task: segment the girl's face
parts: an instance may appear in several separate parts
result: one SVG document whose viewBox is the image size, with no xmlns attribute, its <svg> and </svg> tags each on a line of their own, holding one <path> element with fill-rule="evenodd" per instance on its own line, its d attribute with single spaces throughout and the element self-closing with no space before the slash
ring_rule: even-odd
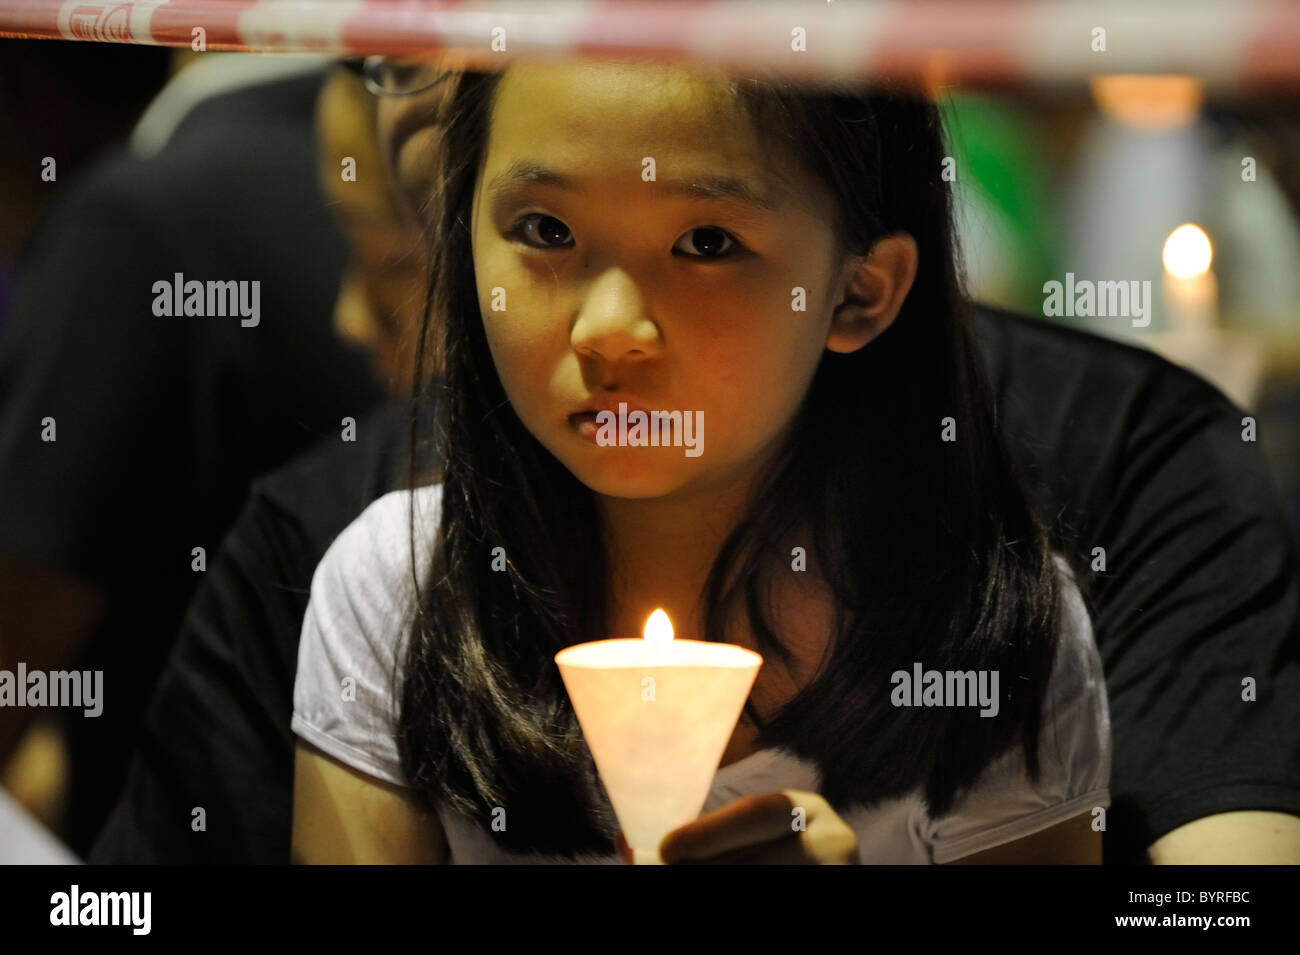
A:
<svg viewBox="0 0 1300 955">
<path fill-rule="evenodd" d="M 843 290 L 842 262 L 832 233 L 830 197 L 821 186 L 779 166 L 716 78 L 674 67 L 586 62 L 574 64 L 532 63 L 511 66 L 501 77 L 473 202 L 472 245 L 480 308 L 487 339 L 505 392 L 522 422 L 577 478 L 597 493 L 620 498 L 657 498 L 723 488 L 752 474 L 778 446 L 805 395 L 827 343 L 833 312 Z M 570 416 L 597 400 L 621 401 L 651 411 L 678 411 L 703 425 L 698 454 L 684 446 L 602 446 L 585 437 Z"/>
</svg>

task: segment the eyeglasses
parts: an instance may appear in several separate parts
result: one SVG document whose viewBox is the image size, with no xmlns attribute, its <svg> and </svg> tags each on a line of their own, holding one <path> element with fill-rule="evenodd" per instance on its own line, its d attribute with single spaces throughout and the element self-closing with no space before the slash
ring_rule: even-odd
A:
<svg viewBox="0 0 1300 955">
<path fill-rule="evenodd" d="M 362 78 L 366 88 L 375 95 L 390 96 L 406 96 L 424 92 L 437 86 L 450 76 L 453 71 L 446 69 L 438 60 L 395 58 L 377 55 L 345 59 L 342 64 Z"/>
</svg>

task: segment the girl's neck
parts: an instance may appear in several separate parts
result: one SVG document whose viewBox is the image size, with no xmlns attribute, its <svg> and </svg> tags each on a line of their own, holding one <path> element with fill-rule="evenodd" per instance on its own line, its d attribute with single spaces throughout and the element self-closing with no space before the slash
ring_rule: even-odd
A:
<svg viewBox="0 0 1300 955">
<path fill-rule="evenodd" d="M 703 600 L 705 584 L 726 538 L 743 516 L 743 507 L 734 500 L 705 510 L 689 509 L 682 515 L 673 504 L 662 508 L 658 502 L 620 500 L 604 511 L 611 552 L 609 637 L 639 637 L 650 614 L 659 607 L 668 614 L 678 638 L 706 639 Z M 808 545 L 808 535 L 796 532 L 789 541 L 764 542 L 764 566 L 769 579 L 778 584 L 812 586 L 811 578 L 820 576 L 810 554 L 807 560 L 810 573 L 793 575 L 798 580 L 787 580 L 791 547 L 796 544 Z M 746 643 L 736 626 L 748 632 L 743 616 L 728 622 L 728 633 L 719 636 L 726 641 Z M 779 593 L 788 594 L 789 586 L 778 586 Z"/>
<path fill-rule="evenodd" d="M 609 559 L 611 588 L 611 626 L 619 628 L 618 636 L 640 636 L 648 616 L 657 608 L 664 608 L 680 638 L 705 639 L 700 603 L 704 585 L 725 540 L 744 518 L 757 482 L 770 466 L 782 440 L 775 440 L 745 468 L 704 485 L 690 486 L 669 496 L 650 499 L 631 499 L 597 495 Z"/>
<path fill-rule="evenodd" d="M 601 498 L 600 503 L 609 549 L 612 592 L 611 625 L 620 628 L 618 636 L 640 636 L 647 616 L 657 608 L 666 610 L 680 638 L 703 639 L 703 622 L 699 617 L 699 600 L 708 575 L 726 537 L 740 518 L 743 502 L 716 497 L 709 500 L 640 500 Z M 630 633 L 621 632 L 632 625 Z"/>
<path fill-rule="evenodd" d="M 836 621 L 833 593 L 809 546 L 811 532 L 806 527 L 782 541 L 764 542 L 762 577 L 766 619 L 790 657 L 786 663 L 757 642 L 743 599 L 727 618 L 718 639 L 763 653 L 766 661 L 755 690 L 765 718 L 812 680 L 829 657 Z M 668 615 L 678 639 L 707 639 L 702 601 L 704 586 L 720 547 L 734 524 L 718 518 L 722 511 L 713 511 L 714 520 L 698 519 L 699 526 L 670 525 L 655 518 L 655 510 L 620 512 L 627 533 L 640 527 L 639 545 L 624 553 L 612 578 L 609 629 L 601 638 L 640 638 L 650 614 L 661 607 Z M 805 572 L 792 572 L 789 555 L 795 543 L 806 547 Z"/>
</svg>

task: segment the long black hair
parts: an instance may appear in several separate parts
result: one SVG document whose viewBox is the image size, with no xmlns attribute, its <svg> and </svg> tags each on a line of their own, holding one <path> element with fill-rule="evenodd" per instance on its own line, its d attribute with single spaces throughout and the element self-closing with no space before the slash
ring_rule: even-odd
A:
<svg viewBox="0 0 1300 955">
<path fill-rule="evenodd" d="M 768 145 L 830 190 L 838 212 L 833 228 L 844 254 L 864 254 L 885 234 L 907 232 L 919 247 L 919 272 L 896 320 L 877 339 L 850 355 L 825 351 L 787 440 L 756 486 L 745 513 L 721 548 L 701 596 L 707 640 L 722 640 L 729 620 L 743 609 L 763 656 L 786 660 L 788 651 L 765 617 L 766 589 L 792 556 L 773 545 L 806 527 L 808 564 L 822 569 L 837 601 L 834 643 L 820 674 L 766 723 L 749 707 L 761 748 L 782 747 L 820 767 L 823 796 L 840 811 L 920 789 L 931 816 L 943 815 L 988 762 L 1019 740 L 1031 775 L 1037 777 L 1041 709 L 1057 643 L 1057 577 L 1046 532 L 1033 515 L 1002 443 L 959 279 L 940 117 L 933 102 L 909 90 L 838 85 L 807 87 L 763 78 L 730 76 L 728 89 Z M 595 496 L 526 430 L 506 397 L 487 344 L 478 303 L 469 222 L 500 73 L 462 74 L 444 117 L 440 190 L 433 215 L 430 302 L 416 352 L 436 351 L 445 368 L 438 422 L 421 423 L 423 402 L 413 400 L 412 441 L 434 434 L 440 459 L 441 517 L 431 545 L 430 563 L 418 594 L 397 697 L 398 746 L 414 796 L 431 809 L 439 803 L 477 823 L 507 851 L 567 855 L 614 852 L 608 805 L 554 660 L 557 651 L 574 643 L 607 638 L 608 567 Z M 894 707 L 891 674 L 916 662 L 928 670 L 999 671 L 1002 700 L 996 718 L 980 718 L 977 707 Z M 491 570 L 496 548 L 504 548 L 506 571 Z"/>
</svg>

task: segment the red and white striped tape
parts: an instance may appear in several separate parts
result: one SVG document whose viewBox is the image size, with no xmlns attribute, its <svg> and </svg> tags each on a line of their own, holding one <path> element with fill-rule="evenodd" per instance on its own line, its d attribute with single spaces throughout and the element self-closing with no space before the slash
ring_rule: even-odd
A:
<svg viewBox="0 0 1300 955">
<path fill-rule="evenodd" d="M 0 0 L 0 35 L 190 47 L 199 26 L 208 50 L 408 55 L 452 49 L 474 66 L 491 67 L 518 56 L 648 56 L 775 69 L 794 75 L 831 78 L 889 76 L 945 83 L 1071 83 L 1101 73 L 1191 73 L 1213 84 L 1244 86 L 1300 86 L 1300 6 L 1290 0 L 1107 0 L 1085 3 L 1039 0 L 799 0 L 379 0 Z M 1104 49 L 1098 49 L 1098 30 L 1104 30 Z"/>
</svg>

